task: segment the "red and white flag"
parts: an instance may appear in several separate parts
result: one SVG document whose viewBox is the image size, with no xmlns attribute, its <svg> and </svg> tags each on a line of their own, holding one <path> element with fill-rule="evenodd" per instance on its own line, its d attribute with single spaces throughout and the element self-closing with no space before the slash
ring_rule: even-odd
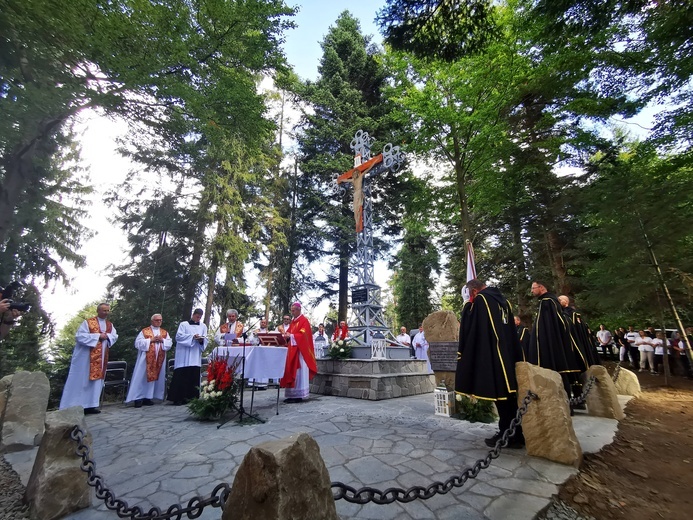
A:
<svg viewBox="0 0 693 520">
<path fill-rule="evenodd" d="M 466 267 L 467 273 L 466 280 L 467 282 L 477 277 L 475 265 L 475 260 L 473 247 L 470 241 L 466 241 Z M 462 287 L 462 295 L 464 302 L 470 301 L 470 295 L 469 290 L 466 284 Z"/>
</svg>

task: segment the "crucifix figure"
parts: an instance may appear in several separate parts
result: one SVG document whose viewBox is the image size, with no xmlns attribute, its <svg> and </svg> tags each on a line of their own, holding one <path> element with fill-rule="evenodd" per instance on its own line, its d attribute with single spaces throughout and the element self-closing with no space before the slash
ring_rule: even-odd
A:
<svg viewBox="0 0 693 520">
<path fill-rule="evenodd" d="M 345 183 L 352 183 L 354 187 L 354 206 L 355 228 L 357 236 L 357 249 L 353 264 L 357 282 L 353 287 L 352 298 L 352 306 L 357 322 L 355 326 L 350 326 L 353 338 L 359 345 L 370 345 L 373 335 L 379 332 L 387 335 L 389 330 L 383 318 L 379 297 L 380 287 L 374 282 L 373 249 L 372 208 L 370 178 L 387 170 L 397 171 L 404 161 L 403 155 L 398 147 L 394 147 L 389 143 L 383 148 L 383 152 L 372 158 L 370 148 L 374 141 L 367 132 L 359 130 L 355 135 L 350 145 L 355 154 L 353 168 L 335 178 L 338 192 L 345 193 Z"/>
</svg>

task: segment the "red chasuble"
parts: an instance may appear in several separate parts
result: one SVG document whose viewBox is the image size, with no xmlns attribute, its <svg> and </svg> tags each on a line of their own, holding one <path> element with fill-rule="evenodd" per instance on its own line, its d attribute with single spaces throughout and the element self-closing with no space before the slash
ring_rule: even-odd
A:
<svg viewBox="0 0 693 520">
<path fill-rule="evenodd" d="M 296 374 L 300 366 L 299 351 L 308 367 L 309 371 L 309 381 L 317 374 L 317 365 L 315 360 L 312 330 L 309 322 L 310 321 L 302 314 L 291 322 L 287 332 L 294 335 L 296 345 L 288 345 L 288 352 L 286 361 L 285 372 L 280 385 L 283 388 L 292 388 L 295 386 Z"/>
</svg>

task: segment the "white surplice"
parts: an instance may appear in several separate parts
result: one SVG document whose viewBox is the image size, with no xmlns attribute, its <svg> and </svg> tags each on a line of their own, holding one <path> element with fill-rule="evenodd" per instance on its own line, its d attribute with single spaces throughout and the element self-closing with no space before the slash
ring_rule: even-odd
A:
<svg viewBox="0 0 693 520">
<path fill-rule="evenodd" d="M 432 372 L 432 369 L 428 355 L 429 344 L 425 338 L 424 332 L 422 331 L 416 334 L 413 340 L 413 344 L 415 347 L 415 353 L 416 359 L 425 360 L 427 365 L 428 372 Z"/>
<path fill-rule="evenodd" d="M 73 353 L 69 373 L 64 387 L 59 409 L 63 409 L 75 406 L 81 406 L 85 408 L 98 408 L 103 385 L 103 379 L 91 381 L 89 377 L 90 373 L 90 359 L 91 349 L 96 347 L 101 333 L 90 333 L 88 324 L 86 320 L 78 328 L 76 335 L 76 343 Z M 118 337 L 115 327 L 113 326 L 110 334 L 108 334 L 108 339 L 102 341 L 102 362 L 109 347 L 115 343 Z M 98 319 L 100 331 L 106 332 L 106 319 Z"/>
<path fill-rule="evenodd" d="M 182 368 L 192 366 L 201 366 L 201 353 L 206 347 L 208 342 L 207 335 L 207 327 L 204 323 L 194 324 L 185 321 L 180 323 L 176 336 L 176 349 L 175 354 L 174 369 Z M 201 343 L 194 339 L 195 334 L 203 337 L 203 342 Z"/>
<path fill-rule="evenodd" d="M 147 377 L 147 355 L 150 345 L 150 340 L 144 337 L 143 333 L 141 330 L 134 342 L 134 346 L 138 351 L 138 355 L 133 372 L 127 397 L 125 403 L 143 399 L 158 399 L 163 400 L 165 390 L 166 368 L 166 352 L 171 348 L 173 343 L 169 333 L 162 343 L 153 343 L 156 350 L 156 358 L 163 355 L 164 359 L 157 381 L 148 382 Z M 160 327 L 150 326 L 154 337 L 160 334 Z"/>
</svg>

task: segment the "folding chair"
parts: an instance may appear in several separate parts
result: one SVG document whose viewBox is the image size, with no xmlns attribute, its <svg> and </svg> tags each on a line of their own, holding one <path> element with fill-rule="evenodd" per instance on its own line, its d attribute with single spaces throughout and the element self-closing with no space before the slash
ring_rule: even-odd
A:
<svg viewBox="0 0 693 520">
<path fill-rule="evenodd" d="M 100 401 L 101 404 L 107 388 L 115 388 L 119 387 L 123 388 L 123 395 L 122 400 L 124 400 L 127 394 L 129 387 L 129 381 L 127 378 L 127 361 L 108 361 Z"/>
</svg>

